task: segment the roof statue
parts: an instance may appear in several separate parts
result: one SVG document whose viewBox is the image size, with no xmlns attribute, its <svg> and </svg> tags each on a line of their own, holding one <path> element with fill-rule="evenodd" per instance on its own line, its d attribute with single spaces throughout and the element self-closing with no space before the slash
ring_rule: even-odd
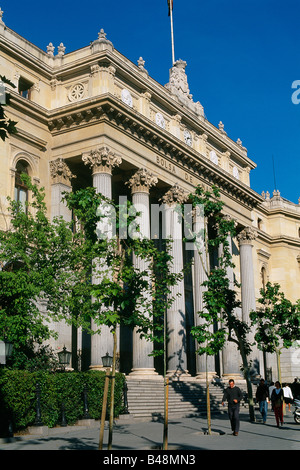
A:
<svg viewBox="0 0 300 470">
<path fill-rule="evenodd" d="M 187 63 L 180 59 L 175 62 L 173 66 L 170 70 L 170 74 L 169 83 L 164 86 L 172 93 L 172 94 L 176 96 L 179 101 L 184 105 L 188 107 L 193 112 L 200 116 L 204 116 L 204 110 L 202 105 L 198 102 L 194 102 L 188 86 L 187 77 L 185 70 Z"/>
</svg>

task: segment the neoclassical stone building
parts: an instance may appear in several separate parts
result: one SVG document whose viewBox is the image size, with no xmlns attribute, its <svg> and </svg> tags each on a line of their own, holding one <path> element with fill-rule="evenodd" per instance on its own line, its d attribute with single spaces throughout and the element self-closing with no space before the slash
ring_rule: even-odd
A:
<svg viewBox="0 0 300 470">
<path fill-rule="evenodd" d="M 4 25 L 1 11 L 0 35 L 1 73 L 15 84 L 16 88 L 11 90 L 11 105 L 7 114 L 17 122 L 18 133 L 0 144 L 1 159 L 0 186 L 1 193 L 0 222 L 2 229 L 8 221 L 6 196 L 24 200 L 30 196 L 20 182 L 19 175 L 25 169 L 35 182 L 45 187 L 49 217 L 61 215 L 70 221 L 72 215 L 61 201 L 62 192 L 93 185 L 103 194 L 116 200 L 122 195 L 147 208 L 163 200 L 171 207 L 200 184 L 209 189 L 215 183 L 221 191 L 225 214 L 235 219 L 238 233 L 236 239 L 230 240 L 236 269 L 228 275 L 241 282 L 241 317 L 247 319 L 251 309 L 255 308 L 260 289 L 268 280 L 279 283 L 289 299 L 293 301 L 299 298 L 300 272 L 300 206 L 286 200 L 278 193 L 260 195 L 250 187 L 250 172 L 256 167 L 239 138 L 236 143 L 228 136 L 221 121 L 217 128 L 206 119 L 202 105 L 194 101 L 189 90 L 184 60 L 177 61 L 170 70 L 169 83 L 163 86 L 150 77 L 141 58 L 134 64 L 114 48 L 102 29 L 92 43 L 81 49 L 67 53 L 62 43 L 56 48 L 50 43 L 45 52 Z M 174 247 L 174 269 L 181 269 L 188 257 L 195 256 L 192 268 L 177 288 L 182 294 L 168 312 L 168 324 L 172 332 L 168 346 L 168 371 L 170 375 L 180 372 L 186 379 L 197 380 L 204 377 L 205 367 L 204 359 L 195 355 L 195 348 L 189 332 L 197 320 L 196 312 L 202 308 L 201 285 L 204 274 L 196 254 L 188 252 L 181 242 Z M 59 338 L 51 344 L 58 351 L 64 346 L 73 352 L 72 367 L 83 367 L 102 368 L 101 357 L 112 350 L 112 341 L 107 331 L 92 338 L 63 324 L 58 324 Z M 161 363 L 148 355 L 150 346 L 134 334 L 121 328 L 118 337 L 118 351 L 121 371 L 134 376 L 157 377 L 161 375 Z M 241 377 L 239 354 L 229 343 L 218 357 L 208 359 L 211 376 L 225 377 Z M 300 358 L 296 348 L 285 352 L 282 357 L 283 380 L 291 380 L 300 374 Z M 276 362 L 273 356 L 256 351 L 255 356 L 259 374 L 277 379 Z M 142 216 L 142 226 L 148 231 L 150 213 L 147 209 Z"/>
</svg>

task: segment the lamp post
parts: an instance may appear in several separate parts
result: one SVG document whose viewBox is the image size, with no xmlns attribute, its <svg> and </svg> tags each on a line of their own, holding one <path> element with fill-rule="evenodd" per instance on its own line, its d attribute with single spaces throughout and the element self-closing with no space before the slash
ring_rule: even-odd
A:
<svg viewBox="0 0 300 470">
<path fill-rule="evenodd" d="M 70 364 L 71 356 L 71 352 L 67 351 L 66 347 L 64 346 L 62 350 L 57 353 L 58 354 L 59 364 L 60 364 L 64 367 L 62 368 L 65 369 L 65 366 Z"/>
<path fill-rule="evenodd" d="M 4 366 L 7 364 L 7 361 L 10 356 L 11 358 L 13 348 L 13 344 L 11 342 L 3 340 L 5 341 L 2 341 L 1 339 L 0 344 L 0 364 Z"/>
<path fill-rule="evenodd" d="M 106 411 L 107 403 L 108 389 L 110 372 L 110 368 L 112 365 L 113 357 L 109 355 L 108 351 L 105 356 L 102 357 L 102 361 L 103 365 L 106 369 L 105 383 L 104 388 L 103 401 L 102 406 L 101 421 L 100 432 L 99 445 L 98 449 L 102 451 L 103 443 L 104 430 Z"/>
</svg>

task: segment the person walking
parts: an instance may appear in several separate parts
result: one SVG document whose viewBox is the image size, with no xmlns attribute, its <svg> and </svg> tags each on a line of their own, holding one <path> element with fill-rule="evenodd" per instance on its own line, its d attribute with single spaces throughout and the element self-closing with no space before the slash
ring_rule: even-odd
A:
<svg viewBox="0 0 300 470">
<path fill-rule="evenodd" d="M 272 406 L 275 416 L 277 427 L 279 427 L 279 421 L 282 427 L 283 423 L 283 403 L 284 397 L 280 382 L 276 380 L 275 384 L 275 388 L 276 387 L 272 392 L 271 398 Z"/>
<path fill-rule="evenodd" d="M 268 404 L 269 396 L 269 390 L 266 384 L 265 383 L 264 379 L 261 379 L 256 391 L 256 400 L 258 401 L 259 405 L 259 409 L 263 419 L 263 424 L 265 424 L 267 419 Z"/>
<path fill-rule="evenodd" d="M 242 393 L 239 387 L 235 386 L 235 383 L 233 379 L 229 379 L 229 385 L 224 391 L 222 402 L 222 406 L 224 406 L 226 400 L 228 403 L 228 414 L 231 425 L 232 433 L 235 436 L 237 436 L 240 428 L 239 414 L 240 408 L 240 402 L 242 398 Z"/>
<path fill-rule="evenodd" d="M 294 398 L 290 386 L 289 388 L 288 384 L 283 384 L 283 388 L 284 400 L 285 404 L 288 405 L 288 411 L 291 412 L 291 403 L 292 403 Z"/>
</svg>

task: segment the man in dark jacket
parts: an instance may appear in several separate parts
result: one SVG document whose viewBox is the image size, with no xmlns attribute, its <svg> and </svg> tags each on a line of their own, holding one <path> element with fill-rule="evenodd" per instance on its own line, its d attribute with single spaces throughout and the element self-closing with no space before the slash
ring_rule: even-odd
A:
<svg viewBox="0 0 300 470">
<path fill-rule="evenodd" d="M 256 399 L 259 403 L 259 409 L 263 419 L 263 423 L 265 424 L 266 423 L 268 407 L 268 402 L 269 390 L 266 384 L 265 383 L 264 379 L 261 379 L 256 391 Z"/>
<path fill-rule="evenodd" d="M 242 398 L 242 393 L 240 389 L 236 386 L 233 379 L 229 379 L 229 386 L 224 392 L 222 402 L 223 407 L 224 403 L 227 399 L 228 405 L 228 413 L 234 437 L 238 435 L 240 424 L 239 420 L 240 402 Z"/>
</svg>

